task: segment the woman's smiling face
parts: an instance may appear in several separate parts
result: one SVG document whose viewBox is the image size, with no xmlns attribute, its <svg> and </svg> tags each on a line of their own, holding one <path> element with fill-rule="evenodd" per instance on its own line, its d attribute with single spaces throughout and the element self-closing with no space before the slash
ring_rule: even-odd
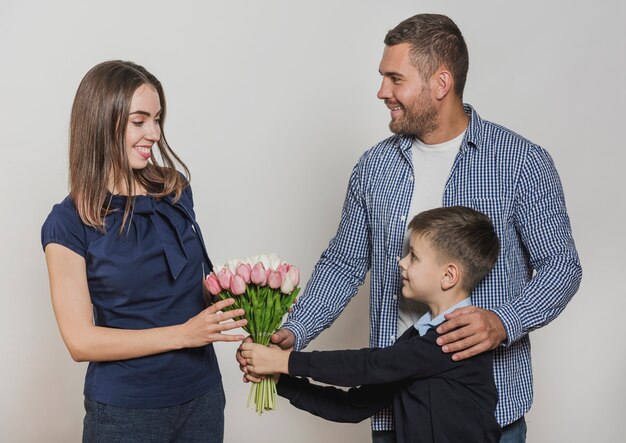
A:
<svg viewBox="0 0 626 443">
<path fill-rule="evenodd" d="M 129 163 L 132 169 L 142 169 L 146 167 L 151 156 L 152 145 L 160 140 L 161 134 L 160 120 L 161 108 L 159 96 L 156 90 L 150 85 L 145 84 L 136 89 L 131 102 L 130 110 L 125 132 L 125 147 Z"/>
</svg>

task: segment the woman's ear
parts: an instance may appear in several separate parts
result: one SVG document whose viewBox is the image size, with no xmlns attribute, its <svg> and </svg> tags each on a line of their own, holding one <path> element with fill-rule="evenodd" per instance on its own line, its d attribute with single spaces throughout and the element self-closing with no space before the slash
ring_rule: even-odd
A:
<svg viewBox="0 0 626 443">
<path fill-rule="evenodd" d="M 452 288 L 458 284 L 460 277 L 460 271 L 457 265 L 453 263 L 448 263 L 445 267 L 444 274 L 441 280 L 441 287 L 444 291 Z"/>
</svg>

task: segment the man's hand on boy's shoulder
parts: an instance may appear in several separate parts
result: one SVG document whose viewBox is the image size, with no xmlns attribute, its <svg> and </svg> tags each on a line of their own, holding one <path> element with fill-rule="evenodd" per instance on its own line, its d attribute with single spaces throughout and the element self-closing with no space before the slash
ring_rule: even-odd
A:
<svg viewBox="0 0 626 443">
<path fill-rule="evenodd" d="M 506 331 L 499 317 L 491 311 L 474 306 L 470 306 L 457 309 L 450 313 L 445 315 L 446 321 L 437 328 L 437 332 L 441 335 L 437 340 L 437 344 L 441 346 L 444 353 L 454 353 L 451 358 L 456 361 L 463 360 L 493 349 L 500 345 L 506 338 Z"/>
</svg>

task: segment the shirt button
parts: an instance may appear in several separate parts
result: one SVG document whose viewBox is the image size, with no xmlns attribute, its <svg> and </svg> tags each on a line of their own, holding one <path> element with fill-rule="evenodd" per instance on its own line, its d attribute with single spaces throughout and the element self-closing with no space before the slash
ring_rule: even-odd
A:
<svg viewBox="0 0 626 443">
<path fill-rule="evenodd" d="M 395 340 L 395 336 L 394 335 L 390 335 L 390 341 L 392 344 Z"/>
<path fill-rule="evenodd" d="M 414 180 L 413 176 L 410 176 L 409 178 L 409 182 L 410 180 L 411 182 Z"/>
<path fill-rule="evenodd" d="M 397 300 L 398 298 L 398 297 L 395 293 L 392 297 L 393 300 Z"/>
<path fill-rule="evenodd" d="M 406 216 L 403 215 L 400 217 L 402 221 L 405 221 L 406 220 Z"/>
</svg>

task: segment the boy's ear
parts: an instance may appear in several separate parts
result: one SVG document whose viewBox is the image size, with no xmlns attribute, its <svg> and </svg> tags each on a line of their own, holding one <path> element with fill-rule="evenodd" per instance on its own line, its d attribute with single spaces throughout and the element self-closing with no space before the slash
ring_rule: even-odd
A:
<svg viewBox="0 0 626 443">
<path fill-rule="evenodd" d="M 453 263 L 448 263 L 445 268 L 443 276 L 441 280 L 441 287 L 444 291 L 452 288 L 458 283 L 460 278 L 460 274 L 459 269 L 457 265 Z"/>
</svg>

